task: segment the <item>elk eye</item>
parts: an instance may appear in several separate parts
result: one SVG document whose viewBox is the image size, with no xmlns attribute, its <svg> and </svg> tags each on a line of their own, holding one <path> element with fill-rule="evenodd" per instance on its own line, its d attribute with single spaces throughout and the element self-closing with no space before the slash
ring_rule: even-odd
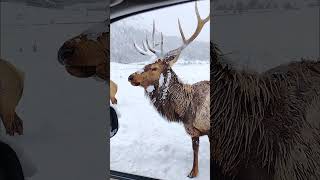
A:
<svg viewBox="0 0 320 180">
<path fill-rule="evenodd" d="M 155 71 L 157 70 L 157 68 L 153 68 L 150 70 Z"/>
</svg>

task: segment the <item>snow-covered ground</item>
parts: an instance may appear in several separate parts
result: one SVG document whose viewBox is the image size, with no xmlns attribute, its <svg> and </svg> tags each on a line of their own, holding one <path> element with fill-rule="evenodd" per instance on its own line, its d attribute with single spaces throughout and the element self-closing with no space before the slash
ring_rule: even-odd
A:
<svg viewBox="0 0 320 180">
<path fill-rule="evenodd" d="M 134 174 L 161 179 L 172 180 L 177 180 L 190 179 L 186 177 L 192 168 L 193 154 L 191 139 L 186 133 L 182 124 L 168 122 L 162 117 L 158 113 L 151 105 L 149 101 L 144 95 L 143 87 L 135 87 L 130 84 L 127 79 L 130 74 L 142 68 L 145 63 L 123 64 L 112 62 L 110 67 L 111 71 L 111 79 L 118 84 L 118 91 L 116 96 L 118 100 L 116 107 L 122 116 L 119 119 L 120 128 L 117 134 L 110 140 L 110 169 Z M 182 58 L 180 63 L 175 64 L 173 68 L 183 82 L 188 83 L 194 83 L 201 80 L 210 80 L 209 67 L 209 62 L 205 63 L 198 61 L 194 64 L 183 64 Z M 199 161 L 199 176 L 195 179 L 210 180 L 210 156 L 209 139 L 205 136 L 200 138 Z"/>
</svg>

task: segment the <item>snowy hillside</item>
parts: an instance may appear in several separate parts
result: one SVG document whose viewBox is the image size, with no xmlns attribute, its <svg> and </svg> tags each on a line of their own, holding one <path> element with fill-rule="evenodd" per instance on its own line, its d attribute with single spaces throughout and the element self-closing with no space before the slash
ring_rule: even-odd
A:
<svg viewBox="0 0 320 180">
<path fill-rule="evenodd" d="M 180 46 L 182 41 L 179 31 L 177 20 L 180 18 L 183 30 L 187 39 L 195 30 L 197 21 L 194 9 L 194 2 L 184 4 L 147 12 L 132 16 L 121 20 L 111 24 L 111 61 L 114 62 L 125 63 L 142 62 L 148 60 L 150 57 L 143 56 L 136 51 L 133 45 L 134 40 L 139 46 L 142 46 L 142 41 L 145 41 L 147 35 L 150 43 L 151 41 L 152 29 L 153 21 L 155 21 L 155 26 L 156 32 L 155 36 L 156 42 L 160 42 L 160 34 L 162 31 L 164 38 L 164 52 L 167 52 Z M 210 38 L 209 34 L 210 26 L 210 22 L 204 26 L 201 32 L 193 42 L 182 52 L 181 57 L 189 61 L 196 59 L 204 61 L 209 61 L 209 42 Z M 209 0 L 198 2 L 199 11 L 202 18 L 204 18 L 209 15 Z"/>
<path fill-rule="evenodd" d="M 118 100 L 118 104 L 116 107 L 120 113 L 119 124 L 120 128 L 117 134 L 110 141 L 110 147 L 111 151 L 110 160 L 111 169 L 150 177 L 168 180 L 189 180 L 187 176 L 192 167 L 193 155 L 191 138 L 187 135 L 182 124 L 168 122 L 162 117 L 158 113 L 151 105 L 149 100 L 145 97 L 143 88 L 139 87 L 135 87 L 130 84 L 127 79 L 130 74 L 142 68 L 145 63 L 137 64 L 121 64 L 112 62 L 110 67 L 111 71 L 111 79 L 118 84 L 118 92 L 116 96 Z M 194 83 L 201 80 L 209 80 L 209 66 L 208 62 L 203 64 L 190 64 L 186 65 L 180 62 L 182 64 L 175 64 L 173 68 L 182 81 L 186 83 Z M 205 180 L 210 180 L 210 153 L 208 137 L 200 137 L 199 162 L 199 176 L 194 179 Z"/>
<path fill-rule="evenodd" d="M 141 20 L 134 21 L 128 20 L 132 18 L 129 18 L 122 21 L 117 22 L 111 25 L 111 43 L 110 41 L 111 47 L 111 61 L 114 62 L 126 63 L 139 62 L 144 61 L 150 58 L 150 57 L 143 56 L 136 51 L 133 46 L 133 41 L 137 42 L 139 46 L 142 46 L 142 40 L 145 40 L 147 34 L 150 40 L 152 27 L 149 29 L 135 28 L 140 24 L 138 24 Z M 190 47 L 186 48 L 180 56 L 187 59 L 198 59 L 204 61 L 209 61 L 209 53 L 209 42 L 204 42 L 196 41 L 192 43 L 191 42 Z M 164 36 L 164 51 L 166 52 L 170 50 L 174 49 L 180 46 L 182 41 L 180 35 L 178 36 Z M 156 32 L 156 39 L 158 43 L 160 39 L 160 32 Z M 195 47 L 198 49 L 195 51 Z M 125 53 L 123 53 L 125 49 Z"/>
</svg>

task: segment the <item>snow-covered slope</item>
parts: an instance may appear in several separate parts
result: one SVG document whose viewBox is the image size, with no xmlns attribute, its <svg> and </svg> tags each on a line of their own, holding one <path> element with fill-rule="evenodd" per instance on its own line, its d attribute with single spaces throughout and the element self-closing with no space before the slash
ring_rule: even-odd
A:
<svg viewBox="0 0 320 180">
<path fill-rule="evenodd" d="M 187 176 L 192 167 L 193 157 L 191 138 L 186 133 L 182 124 L 168 122 L 158 114 L 156 110 L 151 106 L 150 102 L 144 95 L 143 88 L 139 87 L 135 87 L 130 84 L 127 79 L 130 74 L 142 68 L 144 65 L 136 64 L 121 64 L 112 62 L 110 67 L 111 71 L 111 79 L 118 84 L 118 92 L 116 96 L 118 100 L 117 108 L 121 113 L 119 120 L 119 132 L 110 141 L 111 159 L 110 161 L 111 169 L 150 177 L 168 180 L 188 180 Z M 194 83 L 201 80 L 209 80 L 209 66 L 208 62 L 205 64 L 175 64 L 173 68 L 183 82 L 187 83 Z M 205 136 L 200 138 L 199 163 L 199 176 L 194 179 L 210 180 L 210 153 L 208 137 Z"/>
</svg>

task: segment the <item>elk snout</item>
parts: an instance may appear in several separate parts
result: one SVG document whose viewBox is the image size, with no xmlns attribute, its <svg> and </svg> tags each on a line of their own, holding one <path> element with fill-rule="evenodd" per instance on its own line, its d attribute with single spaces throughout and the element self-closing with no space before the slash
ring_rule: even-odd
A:
<svg viewBox="0 0 320 180">
<path fill-rule="evenodd" d="M 141 83 L 137 82 L 135 77 L 135 73 L 133 74 L 132 74 L 128 77 L 128 81 L 134 86 L 139 86 L 140 84 Z"/>
<path fill-rule="evenodd" d="M 58 59 L 59 63 L 63 65 L 68 64 L 68 60 L 73 56 L 74 52 L 74 48 L 72 48 L 63 46 L 59 49 L 58 54 Z"/>
</svg>

